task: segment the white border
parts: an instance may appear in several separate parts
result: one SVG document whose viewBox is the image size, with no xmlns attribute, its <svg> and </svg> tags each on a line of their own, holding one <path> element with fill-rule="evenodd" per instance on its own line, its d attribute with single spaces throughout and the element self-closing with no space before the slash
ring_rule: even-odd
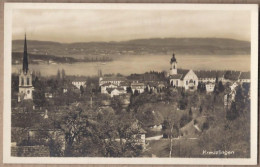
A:
<svg viewBox="0 0 260 167">
<path fill-rule="evenodd" d="M 258 72 L 258 5 L 250 4 L 231 4 L 233 5 L 225 4 L 146 4 L 106 4 L 88 3 L 90 4 L 74 3 L 5 3 L 4 10 L 4 104 L 3 121 L 4 119 L 3 128 L 3 162 L 16 164 L 20 163 L 33 164 L 199 164 L 203 165 L 204 164 L 208 165 L 212 164 L 227 165 L 253 165 L 257 164 L 257 124 L 258 112 L 257 108 Z M 46 158 L 38 157 L 11 157 L 11 105 L 11 57 L 12 25 L 12 11 L 15 9 L 32 9 L 37 9 L 114 9 L 121 10 L 125 9 L 140 10 L 212 10 L 224 11 L 231 10 L 246 10 L 251 11 L 251 134 L 251 158 L 230 158 L 226 159 L 222 158 L 80 158 L 58 158 L 50 157 Z"/>
</svg>

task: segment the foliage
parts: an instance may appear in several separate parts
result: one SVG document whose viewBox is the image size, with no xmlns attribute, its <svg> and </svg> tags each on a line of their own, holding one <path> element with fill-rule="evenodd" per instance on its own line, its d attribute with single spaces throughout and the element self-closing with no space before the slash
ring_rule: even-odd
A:
<svg viewBox="0 0 260 167">
<path fill-rule="evenodd" d="M 42 107 L 46 104 L 45 93 L 45 87 L 46 87 L 44 82 L 38 79 L 38 77 L 36 77 L 34 81 L 34 86 L 33 97 L 33 101 L 36 106 L 38 106 Z"/>
<path fill-rule="evenodd" d="M 197 88 L 198 92 L 203 93 L 207 92 L 206 91 L 206 87 L 205 83 L 201 82 L 198 82 L 198 87 Z"/>
</svg>

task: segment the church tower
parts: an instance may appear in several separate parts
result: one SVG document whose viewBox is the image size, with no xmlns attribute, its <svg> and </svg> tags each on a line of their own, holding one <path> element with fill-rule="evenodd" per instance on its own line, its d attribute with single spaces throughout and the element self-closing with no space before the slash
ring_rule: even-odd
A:
<svg viewBox="0 0 260 167">
<path fill-rule="evenodd" d="M 23 62 L 22 70 L 20 70 L 19 77 L 19 87 L 18 102 L 21 102 L 19 101 L 24 100 L 33 99 L 32 93 L 34 89 L 34 87 L 32 85 L 32 74 L 29 70 L 28 66 L 28 62 L 27 45 L 26 36 L 25 34 L 24 45 Z"/>
<path fill-rule="evenodd" d="M 175 54 L 173 53 L 170 63 L 171 65 L 170 71 L 170 75 L 174 75 L 177 74 L 177 61 L 175 57 Z"/>
</svg>

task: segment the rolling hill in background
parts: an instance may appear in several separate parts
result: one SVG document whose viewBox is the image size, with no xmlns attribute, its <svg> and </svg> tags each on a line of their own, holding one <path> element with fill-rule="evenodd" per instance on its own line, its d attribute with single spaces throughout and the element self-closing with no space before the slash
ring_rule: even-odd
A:
<svg viewBox="0 0 260 167">
<path fill-rule="evenodd" d="M 130 55 L 171 55 L 173 51 L 177 54 L 184 55 L 250 55 L 250 42 L 231 39 L 217 38 L 153 38 L 151 39 L 140 39 L 118 42 L 92 42 L 70 43 L 62 43 L 47 41 L 43 41 L 27 40 L 28 46 L 28 52 L 35 55 L 37 54 L 44 55 L 52 55 L 60 57 L 71 57 L 79 59 L 85 58 L 108 57 L 115 59 L 119 56 Z M 23 52 L 23 40 L 12 40 L 12 52 Z"/>
</svg>

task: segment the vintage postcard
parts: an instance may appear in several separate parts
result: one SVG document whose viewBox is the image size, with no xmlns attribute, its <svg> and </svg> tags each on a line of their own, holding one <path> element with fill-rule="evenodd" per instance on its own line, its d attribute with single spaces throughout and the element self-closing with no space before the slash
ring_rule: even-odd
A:
<svg viewBox="0 0 260 167">
<path fill-rule="evenodd" d="M 4 10 L 4 115 L 4 141 L 3 145 L 4 163 L 63 164 L 225 164 L 257 164 L 257 123 L 258 33 L 258 6 L 253 4 L 249 5 L 167 4 L 123 4 L 27 3 L 5 3 Z"/>
</svg>

